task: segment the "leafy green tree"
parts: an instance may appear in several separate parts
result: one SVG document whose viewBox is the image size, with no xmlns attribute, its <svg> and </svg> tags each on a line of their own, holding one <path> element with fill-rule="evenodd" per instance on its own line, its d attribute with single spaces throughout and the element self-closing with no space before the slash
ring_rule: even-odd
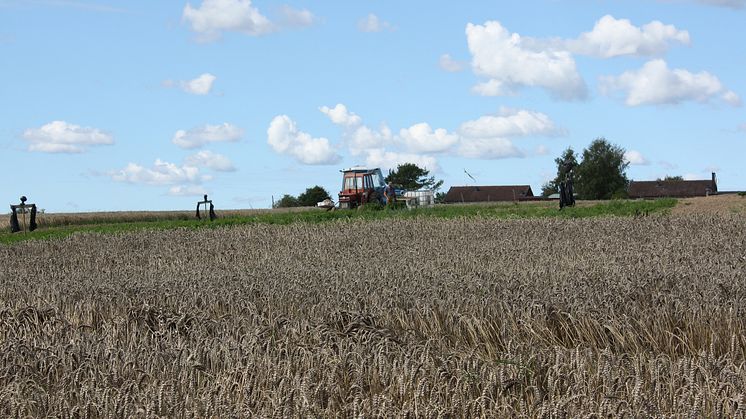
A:
<svg viewBox="0 0 746 419">
<path fill-rule="evenodd" d="M 297 207 L 301 206 L 299 202 L 298 198 L 288 194 L 285 194 L 280 200 L 276 201 L 274 205 L 275 208 L 282 208 Z"/>
<path fill-rule="evenodd" d="M 659 178 L 658 177 L 657 181 L 682 181 L 684 180 L 683 176 L 678 175 L 674 176 L 672 176 L 666 175 L 663 179 Z"/>
<path fill-rule="evenodd" d="M 564 181 L 568 172 L 575 169 L 578 165 L 577 159 L 574 150 L 569 146 L 562 154 L 562 155 L 554 160 L 557 165 L 557 174 L 555 178 L 542 186 L 542 196 L 546 197 L 559 192 L 559 188 L 560 182 Z"/>
<path fill-rule="evenodd" d="M 390 170 L 385 179 L 386 182 L 391 182 L 395 185 L 407 190 L 431 189 L 437 191 L 443 184 L 442 180 L 436 181 L 434 176 L 427 177 L 430 173 L 429 170 L 424 169 L 412 163 L 405 163 L 397 166 L 397 170 Z"/>
<path fill-rule="evenodd" d="M 299 195 L 297 199 L 299 206 L 316 206 L 317 203 L 327 199 L 331 198 L 330 194 L 322 187 L 317 185 L 306 189 L 306 191 Z"/>
<path fill-rule="evenodd" d="M 624 158 L 625 150 L 621 147 L 610 143 L 604 138 L 597 138 L 583 152 L 582 161 L 575 170 L 575 191 L 584 199 L 607 199 L 624 196 L 628 183 L 628 179 L 626 175 L 626 170 L 629 164 Z"/>
</svg>

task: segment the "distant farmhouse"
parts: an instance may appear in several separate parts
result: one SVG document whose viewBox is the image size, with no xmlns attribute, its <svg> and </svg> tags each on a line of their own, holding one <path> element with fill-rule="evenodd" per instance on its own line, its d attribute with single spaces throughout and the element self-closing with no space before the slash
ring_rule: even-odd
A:
<svg viewBox="0 0 746 419">
<path fill-rule="evenodd" d="M 456 186 L 450 188 L 443 200 L 444 203 L 462 203 L 485 202 L 499 202 L 529 200 L 534 197 L 531 187 L 528 185 L 517 185 L 513 186 Z"/>
<path fill-rule="evenodd" d="M 712 172 L 712 178 L 709 180 L 685 180 L 631 181 L 628 187 L 628 196 L 633 199 L 642 198 L 655 198 L 670 197 L 679 198 L 705 196 L 716 194 L 718 193 L 716 178 L 716 174 Z"/>
</svg>

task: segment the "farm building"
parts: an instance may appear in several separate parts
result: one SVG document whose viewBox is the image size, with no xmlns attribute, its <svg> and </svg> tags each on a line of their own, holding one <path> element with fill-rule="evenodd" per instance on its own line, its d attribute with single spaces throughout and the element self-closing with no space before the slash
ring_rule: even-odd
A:
<svg viewBox="0 0 746 419">
<path fill-rule="evenodd" d="M 712 173 L 712 178 L 709 180 L 671 180 L 665 181 L 661 180 L 653 181 L 631 181 L 628 187 L 628 194 L 630 198 L 650 198 L 673 197 L 681 198 L 688 197 L 707 196 L 717 193 L 716 173 Z"/>
<path fill-rule="evenodd" d="M 531 187 L 527 185 L 517 185 L 513 186 L 459 186 L 451 187 L 447 193 L 443 201 L 445 203 L 461 203 L 484 202 L 519 201 L 534 197 Z"/>
</svg>

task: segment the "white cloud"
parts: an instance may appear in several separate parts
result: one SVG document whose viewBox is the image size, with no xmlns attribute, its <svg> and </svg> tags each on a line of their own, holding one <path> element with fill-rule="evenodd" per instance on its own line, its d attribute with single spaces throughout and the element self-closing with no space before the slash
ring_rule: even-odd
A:
<svg viewBox="0 0 746 419">
<path fill-rule="evenodd" d="M 189 3 L 184 7 L 182 17 L 183 21 L 188 23 L 192 31 L 196 32 L 201 41 L 212 41 L 220 38 L 222 31 L 232 31 L 254 36 L 266 34 L 275 30 L 274 25 L 252 5 L 251 0 L 203 0 L 200 6 L 195 8 Z"/>
<path fill-rule="evenodd" d="M 474 120 L 468 121 L 461 124 L 459 132 L 462 136 L 474 138 L 514 137 L 536 135 L 555 135 L 559 133 L 552 120 L 546 115 L 542 113 L 525 110 L 515 110 L 504 108 L 496 115 L 486 115 Z"/>
<path fill-rule="evenodd" d="M 539 156 L 541 156 L 548 155 L 550 152 L 549 148 L 547 146 L 543 145 L 539 145 L 535 150 L 535 154 Z"/>
<path fill-rule="evenodd" d="M 449 149 L 459 141 L 458 135 L 453 134 L 444 129 L 440 128 L 433 130 L 428 123 L 419 123 L 405 129 L 400 130 L 399 137 L 405 146 L 411 151 L 418 153 L 432 153 L 443 152 Z"/>
<path fill-rule="evenodd" d="M 662 160 L 657 163 L 666 170 L 671 170 L 676 169 L 679 167 L 675 164 L 667 161 Z"/>
<path fill-rule="evenodd" d="M 465 67 L 465 63 L 463 62 L 452 59 L 449 54 L 442 54 L 439 59 L 439 65 L 442 70 L 449 72 L 458 72 L 462 71 Z"/>
<path fill-rule="evenodd" d="M 314 138 L 307 133 L 300 131 L 297 127 L 296 123 L 286 115 L 279 115 L 272 120 L 267 131 L 268 139 L 268 143 L 277 153 L 289 155 L 295 158 L 300 163 L 311 165 L 317 165 L 336 164 L 342 159 L 335 151 L 327 138 Z"/>
<path fill-rule="evenodd" d="M 391 25 L 387 22 L 380 19 L 377 15 L 371 13 L 363 19 L 358 20 L 358 29 L 362 32 L 379 32 L 392 29 Z"/>
<path fill-rule="evenodd" d="M 295 9 L 287 5 L 283 5 L 280 10 L 280 11 L 283 16 L 286 26 L 293 27 L 305 27 L 310 26 L 314 24 L 316 19 L 314 15 L 310 11 L 306 9 Z"/>
<path fill-rule="evenodd" d="M 497 21 L 488 21 L 483 25 L 467 24 L 466 31 L 468 46 L 472 56 L 472 68 L 477 75 L 489 78 L 487 82 L 475 87 L 475 92 L 486 95 L 506 95 L 523 86 L 546 88 L 555 98 L 567 100 L 584 99 L 587 95 L 587 88 L 576 68 L 576 64 L 570 52 L 554 48 L 530 38 L 522 38 L 518 33 L 511 33 Z"/>
<path fill-rule="evenodd" d="M 384 170 L 396 168 L 398 165 L 406 163 L 413 163 L 432 172 L 438 172 L 440 168 L 435 157 L 411 153 L 403 153 L 388 151 L 382 148 L 378 149 L 372 149 L 367 151 L 366 165 L 370 167 L 379 167 Z"/>
<path fill-rule="evenodd" d="M 223 155 L 206 150 L 204 150 L 185 158 L 185 165 L 191 166 L 208 168 L 216 171 L 227 172 L 235 171 L 236 169 L 230 159 Z"/>
<path fill-rule="evenodd" d="M 188 93 L 198 95 L 206 95 L 210 93 L 213 84 L 217 77 L 209 73 L 205 73 L 192 80 L 186 81 L 180 83 L 182 90 Z"/>
<path fill-rule="evenodd" d="M 577 39 L 564 42 L 568 50 L 574 53 L 605 58 L 626 55 L 633 55 L 644 56 L 657 55 L 667 52 L 669 44 L 674 42 L 686 45 L 690 45 L 690 37 L 688 31 L 680 30 L 672 25 L 666 25 L 658 21 L 653 21 L 641 27 L 636 27 L 628 19 L 617 19 L 610 15 L 606 15 L 597 21 L 592 31 L 581 34 Z"/>
<path fill-rule="evenodd" d="M 172 138 L 172 142 L 178 146 L 185 149 L 191 149 L 200 147 L 208 143 L 221 142 L 234 142 L 239 140 L 243 137 L 244 131 L 240 128 L 228 123 L 224 123 L 219 125 L 205 125 L 200 127 L 196 127 L 189 130 L 178 130 Z"/>
<path fill-rule="evenodd" d="M 337 104 L 333 109 L 326 106 L 319 107 L 319 110 L 323 113 L 327 115 L 334 124 L 344 126 L 357 126 L 362 123 L 362 119 L 357 115 L 348 111 L 347 107 L 343 104 Z"/>
<path fill-rule="evenodd" d="M 601 89 L 606 93 L 616 90 L 620 90 L 626 94 L 625 103 L 629 106 L 635 106 L 657 104 L 676 104 L 686 101 L 708 102 L 714 98 L 719 98 L 734 106 L 740 106 L 740 98 L 733 92 L 726 89 L 718 78 L 705 71 L 695 74 L 683 69 L 669 69 L 665 61 L 657 59 L 647 62 L 639 71 L 628 71 L 617 77 L 610 76 L 601 78 Z"/>
<path fill-rule="evenodd" d="M 168 195 L 175 196 L 198 196 L 203 195 L 208 193 L 207 189 L 200 185 L 176 185 L 169 188 Z"/>
<path fill-rule="evenodd" d="M 187 165 L 181 165 L 181 166 L 158 159 L 157 158 L 152 167 L 145 167 L 134 163 L 130 163 L 123 169 L 107 173 L 114 181 L 137 184 L 156 185 L 169 185 L 185 183 L 197 183 L 211 179 L 209 175 L 202 175 L 198 167 Z"/>
<path fill-rule="evenodd" d="M 631 165 L 648 165 L 649 163 L 647 159 L 638 151 L 634 150 L 630 150 L 625 152 L 624 158 L 626 162 L 627 162 Z"/>
<path fill-rule="evenodd" d="M 109 145 L 115 143 L 112 135 L 95 128 L 83 127 L 62 121 L 53 121 L 38 128 L 30 128 L 25 130 L 22 135 L 23 139 L 29 142 L 28 150 L 34 152 L 61 153 L 81 153 L 87 151 L 89 146 L 102 145 Z"/>
</svg>

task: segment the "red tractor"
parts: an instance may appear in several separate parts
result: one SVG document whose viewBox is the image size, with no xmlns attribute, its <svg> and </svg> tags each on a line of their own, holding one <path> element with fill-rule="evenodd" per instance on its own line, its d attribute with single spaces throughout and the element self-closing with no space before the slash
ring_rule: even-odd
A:
<svg viewBox="0 0 746 419">
<path fill-rule="evenodd" d="M 383 203 L 383 191 L 386 185 L 380 168 L 371 169 L 360 167 L 354 167 L 348 169 L 340 170 L 343 174 L 343 182 L 341 191 L 338 200 L 340 209 L 353 209 L 367 203 Z"/>
</svg>

